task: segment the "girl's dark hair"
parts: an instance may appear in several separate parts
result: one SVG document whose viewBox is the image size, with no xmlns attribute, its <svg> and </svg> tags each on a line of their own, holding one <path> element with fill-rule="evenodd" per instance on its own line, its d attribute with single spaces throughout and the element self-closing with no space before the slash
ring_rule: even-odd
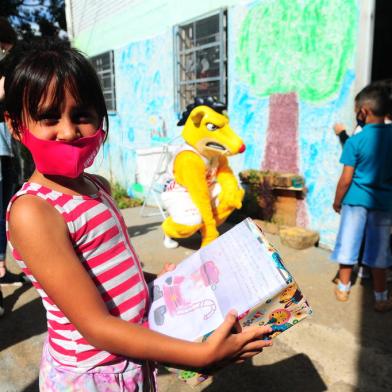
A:
<svg viewBox="0 0 392 392">
<path fill-rule="evenodd" d="M 50 105 L 59 112 L 67 89 L 77 102 L 94 108 L 102 121 L 105 120 L 105 128 L 108 129 L 108 116 L 105 102 L 98 77 L 92 65 L 80 51 L 70 47 L 67 42 L 52 40 L 40 40 L 16 45 L 5 59 L 4 69 L 5 85 L 5 98 L 4 103 L 5 109 L 10 115 L 13 131 L 19 134 L 24 110 L 34 120 L 38 120 L 39 103 L 49 96 L 49 88 L 54 82 Z"/>
<path fill-rule="evenodd" d="M 17 35 L 15 31 L 12 27 L 8 20 L 4 17 L 0 17 L 0 42 L 6 43 L 14 45 L 16 43 L 17 39 Z"/>
<path fill-rule="evenodd" d="M 372 111 L 374 115 L 378 116 L 383 117 L 391 115 L 392 111 L 392 88 L 391 79 L 376 81 L 367 86 L 360 91 L 355 98 L 356 104 L 360 106 L 367 104 Z"/>
</svg>

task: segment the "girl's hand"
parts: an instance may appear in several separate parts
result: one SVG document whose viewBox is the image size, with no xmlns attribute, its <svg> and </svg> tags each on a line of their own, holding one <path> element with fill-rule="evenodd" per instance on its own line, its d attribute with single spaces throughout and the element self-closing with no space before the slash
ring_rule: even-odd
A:
<svg viewBox="0 0 392 392">
<path fill-rule="evenodd" d="M 158 273 L 157 277 L 159 277 L 165 273 L 171 271 L 172 271 L 176 268 L 176 264 L 172 263 L 165 263 L 163 269 L 159 272 L 161 273 Z"/>
<path fill-rule="evenodd" d="M 268 326 L 257 327 L 253 326 L 245 328 L 239 333 L 233 333 L 233 329 L 238 330 L 237 314 L 232 310 L 226 317 L 224 321 L 205 342 L 201 343 L 206 346 L 206 352 L 208 356 L 207 361 L 210 365 L 224 365 L 230 362 L 241 363 L 246 359 L 258 354 L 262 351 L 264 347 L 268 347 L 272 345 L 272 340 L 261 340 L 261 338 L 267 334 L 272 332 L 272 328 Z"/>
</svg>

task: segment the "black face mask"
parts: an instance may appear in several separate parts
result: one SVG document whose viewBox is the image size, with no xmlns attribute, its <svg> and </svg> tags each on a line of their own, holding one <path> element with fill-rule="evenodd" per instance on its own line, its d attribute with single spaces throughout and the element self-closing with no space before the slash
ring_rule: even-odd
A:
<svg viewBox="0 0 392 392">
<path fill-rule="evenodd" d="M 365 120 L 361 120 L 359 117 L 359 113 L 358 112 L 356 116 L 357 126 L 358 126 L 362 128 L 366 125 L 366 124 Z"/>
</svg>

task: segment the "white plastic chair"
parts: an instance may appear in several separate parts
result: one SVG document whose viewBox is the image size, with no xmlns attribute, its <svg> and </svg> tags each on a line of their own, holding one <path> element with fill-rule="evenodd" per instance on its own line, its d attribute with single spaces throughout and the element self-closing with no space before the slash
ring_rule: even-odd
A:
<svg viewBox="0 0 392 392">
<path fill-rule="evenodd" d="M 140 216 L 144 217 L 148 217 L 160 215 L 162 216 L 163 220 L 167 218 L 167 216 L 164 210 L 161 199 L 161 194 L 164 190 L 164 186 L 169 174 L 168 170 L 176 147 L 172 144 L 181 137 L 177 136 L 169 141 L 168 143 L 162 145 L 162 151 L 158 160 L 158 162 L 152 176 L 150 183 L 144 196 L 144 200 L 140 212 Z M 158 211 L 154 212 L 146 212 L 146 207 L 150 208 L 158 208 Z M 149 199 L 153 199 L 154 205 L 148 205 Z"/>
</svg>

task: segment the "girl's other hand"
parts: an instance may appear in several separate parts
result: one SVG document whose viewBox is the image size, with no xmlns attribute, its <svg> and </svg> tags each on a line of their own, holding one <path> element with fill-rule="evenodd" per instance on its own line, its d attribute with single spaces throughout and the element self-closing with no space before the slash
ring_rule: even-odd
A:
<svg viewBox="0 0 392 392">
<path fill-rule="evenodd" d="M 176 264 L 172 263 L 165 263 L 163 268 L 157 276 L 159 277 L 163 275 L 163 274 L 167 272 L 172 271 L 176 268 Z"/>
<path fill-rule="evenodd" d="M 245 328 L 240 333 L 233 333 L 233 329 L 238 330 L 237 315 L 235 311 L 230 311 L 223 322 L 206 341 L 202 343 L 206 346 L 206 351 L 208 356 L 207 361 L 210 365 L 222 366 L 231 362 L 242 363 L 245 359 L 250 358 L 260 353 L 264 347 L 268 347 L 272 345 L 272 340 L 260 340 L 267 334 L 272 332 L 271 326 L 252 326 Z"/>
</svg>

